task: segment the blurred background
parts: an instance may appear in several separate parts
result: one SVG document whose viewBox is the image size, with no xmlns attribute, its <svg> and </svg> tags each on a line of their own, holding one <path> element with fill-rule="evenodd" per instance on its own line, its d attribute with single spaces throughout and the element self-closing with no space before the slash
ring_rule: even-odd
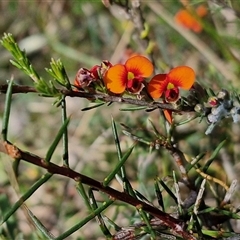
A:
<svg viewBox="0 0 240 240">
<path fill-rule="evenodd" d="M 186 65 L 195 69 L 198 83 L 218 93 L 222 88 L 239 93 L 240 51 L 240 35 L 239 6 L 233 1 L 170 1 L 114 1 L 118 3 L 111 5 L 109 1 L 87 1 L 79 0 L 63 1 L 59 0 L 13 1 L 0 1 L 0 34 L 11 33 L 21 48 L 25 50 L 36 71 L 47 81 L 52 79 L 44 69 L 50 67 L 51 58 L 62 60 L 72 84 L 79 67 L 90 68 L 104 60 L 110 60 L 113 64 L 125 61 L 132 53 L 140 53 L 154 60 L 157 73 L 166 73 L 175 66 Z M 161 134 L 165 134 L 159 111 L 148 112 L 143 111 L 121 112 L 122 105 L 114 104 L 82 112 L 82 108 L 89 106 L 88 100 L 77 98 L 67 98 L 67 110 L 72 119 L 69 128 L 69 142 L 70 166 L 77 171 L 101 181 L 114 167 L 117 161 L 111 126 L 111 117 L 117 122 L 121 142 L 122 150 L 126 151 L 132 144 L 132 140 L 121 133 L 120 122 L 148 138 L 151 142 L 154 138 L 148 119 L 152 121 Z M 14 94 L 11 111 L 9 132 L 10 140 L 22 149 L 44 157 L 48 149 L 61 125 L 61 109 L 54 105 L 54 99 L 41 97 L 36 94 Z M 202 152 L 206 152 L 206 160 L 222 140 L 228 138 L 228 142 L 212 166 L 211 173 L 224 181 L 229 182 L 238 177 L 237 172 L 239 168 L 239 125 L 226 120 L 209 136 L 204 135 L 207 125 L 204 119 L 201 123 L 198 118 L 179 127 L 176 132 L 176 138 L 182 151 L 193 157 Z M 73 182 L 61 177 L 56 176 L 39 189 L 26 203 L 31 210 L 56 237 L 87 215 L 87 210 L 81 198 L 77 193 Z M 139 144 L 127 162 L 126 167 L 131 184 L 150 200 L 157 204 L 153 185 L 155 176 L 163 177 L 171 175 L 176 166 L 166 151 L 150 152 L 147 145 Z M 0 84 L 4 84 L 12 77 L 17 84 L 33 86 L 32 80 L 8 61 L 13 57 L 0 45 Z M 18 198 L 9 179 L 10 166 L 5 156 L 1 156 L 0 169 L 0 193 L 6 196 L 5 201 L 12 205 Z M 22 194 L 45 172 L 41 169 L 22 163 L 18 180 L 19 190 Z M 201 27 L 196 31 L 188 26 L 179 23 L 176 17 L 180 10 L 187 6 L 196 9 L 201 5 L 205 7 L 206 13 L 196 16 Z M 126 211 L 127 206 L 119 206 L 110 208 L 106 215 L 115 219 L 120 226 L 127 226 L 134 223 L 134 210 Z M 93 220 L 68 239 L 104 239 L 97 223 Z M 26 235 L 30 240 L 34 233 L 25 215 L 19 210 L 16 215 L 18 220 L 14 230 L 16 239 Z M 140 15 L 143 21 L 136 22 L 129 11 L 137 4 L 141 5 Z M 60 143 L 52 161 L 61 165 L 62 147 Z M 5 96 L 1 94 L 0 108 L 2 117 Z M 192 115 L 176 116 L 177 121 L 185 120 Z M 113 187 L 121 189 L 117 182 L 112 182 Z M 144 29 L 148 37 L 140 37 Z M 213 196 L 209 194 L 209 201 L 212 205 Z M 137 23 L 146 23 L 139 27 Z M 240 231 L 236 222 L 235 228 Z M 170 201 L 166 206 L 172 206 Z M 235 201 L 239 201 L 239 194 Z"/>
</svg>

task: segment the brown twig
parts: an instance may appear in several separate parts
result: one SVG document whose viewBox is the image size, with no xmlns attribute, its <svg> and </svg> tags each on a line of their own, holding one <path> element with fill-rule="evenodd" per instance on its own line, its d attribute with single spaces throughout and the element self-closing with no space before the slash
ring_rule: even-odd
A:
<svg viewBox="0 0 240 240">
<path fill-rule="evenodd" d="M 58 174 L 72 179 L 78 182 L 80 182 L 100 191 L 107 194 L 112 198 L 129 204 L 135 207 L 141 207 L 145 211 L 157 218 L 160 219 L 162 225 L 169 227 L 172 231 L 181 236 L 185 239 L 189 240 L 193 240 L 196 238 L 190 234 L 183 229 L 184 222 L 178 219 L 174 218 L 168 214 L 154 207 L 131 196 L 124 192 L 120 192 L 108 186 L 104 186 L 101 182 L 95 180 L 85 175 L 78 173 L 71 169 L 67 167 L 63 166 L 59 166 L 53 163 L 45 161 L 44 159 L 38 156 L 28 152 L 23 151 L 14 145 L 9 142 L 4 142 L 0 141 L 0 151 L 6 154 L 15 159 L 20 159 L 27 162 L 35 165 L 45 169 L 50 173 L 54 174 Z"/>
<path fill-rule="evenodd" d="M 142 99 L 127 98 L 122 96 L 115 96 L 107 94 L 101 93 L 92 93 L 81 91 L 75 91 L 63 89 L 58 89 L 59 93 L 65 96 L 72 97 L 77 97 L 84 98 L 88 99 L 92 101 L 96 100 L 100 100 L 105 102 L 108 103 L 114 102 L 127 104 L 139 106 L 144 106 L 149 109 L 152 110 L 159 108 L 162 109 L 166 109 L 171 110 L 174 112 L 193 112 L 194 108 L 190 106 L 179 106 L 177 109 L 174 105 L 158 102 L 152 102 L 146 101 Z M 13 85 L 12 88 L 12 94 L 21 93 L 37 93 L 41 94 L 33 87 L 22 85 Z M 2 84 L 4 85 L 0 85 L 0 93 L 6 93 L 8 86 L 8 84 Z"/>
</svg>

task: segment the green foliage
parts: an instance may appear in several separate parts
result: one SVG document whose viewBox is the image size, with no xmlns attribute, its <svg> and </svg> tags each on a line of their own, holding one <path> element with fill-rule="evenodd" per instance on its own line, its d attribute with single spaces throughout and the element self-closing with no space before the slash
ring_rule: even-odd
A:
<svg viewBox="0 0 240 240">
<path fill-rule="evenodd" d="M 54 79 L 55 80 L 61 85 L 65 87 L 70 90 L 71 90 L 71 85 L 70 83 L 64 67 L 60 59 L 59 58 L 56 62 L 53 58 L 50 63 L 51 67 L 51 69 L 46 69 L 46 70 Z"/>
<path fill-rule="evenodd" d="M 21 50 L 18 45 L 15 41 L 12 35 L 13 34 L 6 34 L 5 32 L 4 36 L 1 41 L 1 44 L 12 54 L 15 59 L 10 61 L 13 65 L 26 73 L 32 80 L 36 82 L 40 80 L 40 78 L 36 71 L 35 71 L 28 58 L 24 50 Z"/>
<path fill-rule="evenodd" d="M 49 81 L 48 84 L 45 80 L 41 79 L 40 80 L 34 83 L 35 87 L 38 92 L 42 93 L 42 95 L 47 97 L 60 96 L 59 92 L 55 86 L 54 85 L 52 81 Z"/>
<path fill-rule="evenodd" d="M 5 94 L 5 104 L 1 106 L 2 114 L 2 138 L 0 142 L 1 160 L 8 155 L 14 160 L 5 169 L 8 179 L 0 180 L 0 212 L 1 218 L 0 239 L 96 239 L 100 238 L 124 240 L 131 239 L 215 239 L 230 240 L 239 239 L 239 194 L 236 190 L 239 164 L 239 85 L 239 43 L 236 31 L 239 26 L 239 9 L 234 1 L 189 1 L 188 5 L 166 1 L 132 1 L 112 0 L 95 3 L 91 1 L 55 1 L 51 3 L 32 2 L 27 5 L 11 1 L 5 5 L 6 11 L 2 11 L 3 30 L 0 68 L 2 72 L 1 93 Z M 123 63 L 134 53 L 148 56 L 154 66 L 155 74 L 168 73 L 171 68 L 187 64 L 195 70 L 198 82 L 176 102 L 171 104 L 162 99 L 154 101 L 146 90 L 150 79 L 143 83 L 145 87 L 140 94 L 113 94 L 106 89 L 102 77 L 105 69 L 100 65 L 104 58 L 114 63 Z M 176 23 L 174 15 L 183 7 L 192 13 L 202 3 L 207 7 L 207 16 L 196 16 L 202 27 L 202 31 L 195 32 Z M 79 68 L 84 68 L 89 75 L 80 75 L 87 85 L 77 87 L 73 83 Z M 163 110 L 169 110 L 173 115 L 174 121 L 170 125 L 164 117 Z M 14 59 L 10 61 L 14 68 L 8 65 L 9 56 L 5 57 L 6 49 Z M 31 227 L 31 231 L 21 224 L 24 220 Z M 19 96 L 26 92 L 28 97 L 23 101 Z M 33 84 L 27 85 L 26 76 L 33 80 Z M 33 43 L 28 42 L 31 36 L 36 37 Z M 24 216 L 15 214 L 22 211 Z"/>
</svg>

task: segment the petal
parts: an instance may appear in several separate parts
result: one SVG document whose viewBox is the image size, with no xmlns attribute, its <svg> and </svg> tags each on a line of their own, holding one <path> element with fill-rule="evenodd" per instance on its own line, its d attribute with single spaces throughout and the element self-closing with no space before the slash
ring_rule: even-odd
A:
<svg viewBox="0 0 240 240">
<path fill-rule="evenodd" d="M 167 74 L 157 74 L 159 75 L 155 75 L 150 81 L 148 85 L 148 92 L 151 96 L 153 98 L 160 98 L 166 89 L 167 83 L 168 83 L 166 78 L 167 76 Z"/>
<path fill-rule="evenodd" d="M 183 9 L 181 9 L 175 16 L 175 21 L 180 24 L 186 28 L 190 29 L 192 24 L 192 20 L 193 21 L 195 20 L 187 10 Z"/>
<path fill-rule="evenodd" d="M 185 89 L 185 90 L 189 90 L 192 86 L 195 80 L 195 73 L 193 69 L 189 67 L 185 66 L 178 66 L 180 67 L 173 68 L 169 73 L 167 76 L 167 80 L 172 83 L 173 83 L 175 87 L 179 87 Z"/>
<path fill-rule="evenodd" d="M 171 124 L 173 123 L 172 115 L 172 111 L 170 110 L 164 109 L 166 110 L 163 110 L 164 115 L 167 121 Z"/>
<path fill-rule="evenodd" d="M 193 23 L 192 27 L 191 27 L 194 32 L 199 33 L 203 30 L 201 29 L 203 29 L 201 24 L 197 22 L 196 22 L 194 23 Z"/>
<path fill-rule="evenodd" d="M 123 93 L 125 91 L 127 80 L 127 71 L 124 65 L 118 64 L 110 68 L 109 69 L 104 76 L 104 82 L 108 90 L 114 93 L 119 94 Z"/>
<path fill-rule="evenodd" d="M 80 68 L 77 73 L 74 81 L 74 85 L 78 86 L 79 87 L 83 88 L 90 85 L 90 83 L 94 80 L 92 76 L 91 77 L 91 73 L 88 69 L 84 68 Z"/>
<path fill-rule="evenodd" d="M 198 6 L 196 10 L 197 15 L 200 17 L 205 17 L 203 16 L 207 15 L 208 11 L 207 7 L 204 5 L 202 4 Z"/>
<path fill-rule="evenodd" d="M 175 16 L 175 21 L 180 24 L 184 27 L 188 29 L 194 30 L 193 31 L 198 33 L 202 31 L 202 26 L 200 22 L 192 15 L 191 14 L 188 10 L 180 10 Z"/>
<path fill-rule="evenodd" d="M 127 60 L 125 64 L 127 71 L 132 72 L 133 72 L 135 76 L 149 77 L 152 74 L 153 70 L 153 65 L 150 60 L 143 56 L 138 55 L 133 57 L 132 57 Z"/>
<path fill-rule="evenodd" d="M 100 66 L 98 65 L 94 65 L 96 66 L 93 66 L 90 70 L 91 73 L 95 79 L 98 79 L 99 77 Z"/>
</svg>

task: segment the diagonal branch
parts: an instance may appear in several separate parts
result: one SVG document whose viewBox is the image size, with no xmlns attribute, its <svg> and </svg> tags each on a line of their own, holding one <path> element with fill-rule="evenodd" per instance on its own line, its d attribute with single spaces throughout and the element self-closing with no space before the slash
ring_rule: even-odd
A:
<svg viewBox="0 0 240 240">
<path fill-rule="evenodd" d="M 53 163 L 45 161 L 44 159 L 38 156 L 28 152 L 23 151 L 14 145 L 9 142 L 0 141 L 0 152 L 7 154 L 14 159 L 20 159 L 27 162 L 35 165 L 45 169 L 50 173 L 54 174 L 58 174 L 72 179 L 78 182 L 78 181 L 100 191 L 107 194 L 112 198 L 129 204 L 137 208 L 140 208 L 145 211 L 149 213 L 160 220 L 161 224 L 166 226 L 170 228 L 177 234 L 188 240 L 195 240 L 195 237 L 188 233 L 183 229 L 184 222 L 178 219 L 174 218 L 168 214 L 156 208 L 129 195 L 124 192 L 120 192 L 108 186 L 104 186 L 101 182 L 95 180 L 87 176 L 77 172 L 65 166 L 59 166 Z"/>
</svg>

